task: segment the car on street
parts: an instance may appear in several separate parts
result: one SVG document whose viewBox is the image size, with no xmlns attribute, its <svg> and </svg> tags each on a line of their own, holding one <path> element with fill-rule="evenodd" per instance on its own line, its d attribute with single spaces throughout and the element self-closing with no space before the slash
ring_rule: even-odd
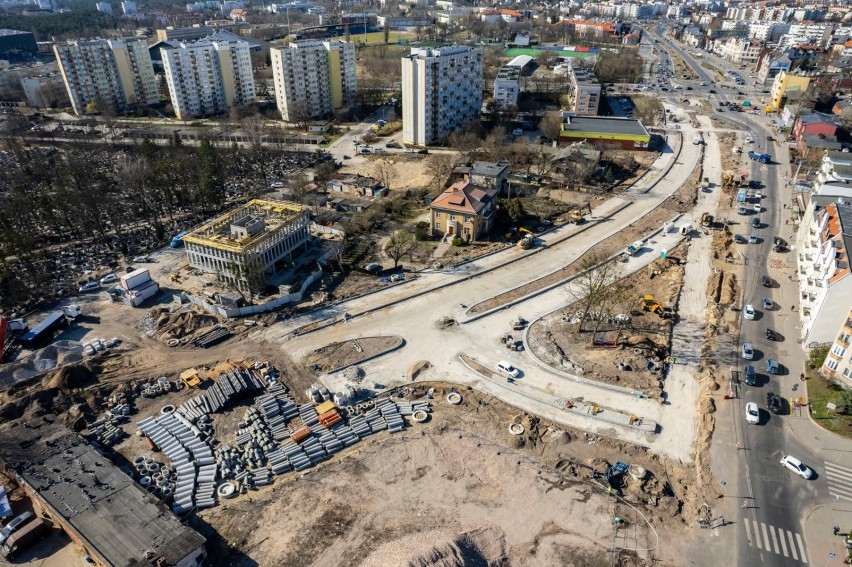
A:
<svg viewBox="0 0 852 567">
<path fill-rule="evenodd" d="M 764 309 L 767 310 L 771 310 L 774 308 L 774 304 L 772 300 L 768 297 L 764 297 L 762 300 L 762 304 Z"/>
<path fill-rule="evenodd" d="M 756 374 L 754 366 L 750 365 L 746 365 L 744 368 L 744 380 L 746 384 L 752 386 L 756 385 Z"/>
<path fill-rule="evenodd" d="M 749 244 L 757 244 L 758 241 L 758 237 L 756 233 L 751 233 L 748 240 L 749 242 Z"/>
<path fill-rule="evenodd" d="M 392 282 L 397 282 L 404 281 L 405 279 L 405 275 L 401 273 L 397 273 L 399 274 L 395 274 L 391 275 L 390 280 Z"/>
<path fill-rule="evenodd" d="M 761 222 L 759 217 L 754 217 L 752 220 L 752 224 L 753 228 L 760 228 L 761 226 Z"/>
<path fill-rule="evenodd" d="M 758 407 L 755 402 L 748 402 L 745 407 L 745 413 L 747 422 L 751 424 L 759 424 L 760 420 L 760 412 Z"/>
<path fill-rule="evenodd" d="M 423 148 L 425 149 L 420 149 L 416 152 L 419 154 L 425 155 L 429 153 L 428 149 L 427 149 Z"/>
<path fill-rule="evenodd" d="M 810 479 L 813 475 L 813 471 L 798 459 L 790 455 L 785 455 L 780 461 L 780 465 L 788 469 L 805 479 Z"/>
<path fill-rule="evenodd" d="M 773 281 L 771 277 L 767 275 L 763 275 L 762 277 L 761 275 L 761 285 L 764 287 L 772 287 Z"/>
<path fill-rule="evenodd" d="M 766 360 L 765 365 L 767 373 L 778 375 L 779 371 L 779 365 L 778 361 L 770 358 Z"/>
<path fill-rule="evenodd" d="M 756 192 L 754 195 L 754 199 L 759 202 L 762 200 L 762 192 L 760 191 L 756 191 Z"/>
<path fill-rule="evenodd" d="M 780 398 L 776 393 L 772 392 L 767 392 L 767 404 L 766 406 L 769 411 L 776 414 L 780 414 L 782 409 Z"/>
<path fill-rule="evenodd" d="M 743 315 L 746 320 L 754 320 L 755 316 L 755 311 L 753 305 L 748 304 L 743 307 Z"/>
<path fill-rule="evenodd" d="M 92 281 L 86 283 L 79 288 L 79 293 L 85 293 L 91 291 L 98 290 L 101 286 L 100 282 Z"/>
<path fill-rule="evenodd" d="M 762 207 L 760 203 L 757 203 L 753 205 L 753 209 L 755 213 L 760 214 L 758 213 L 762 212 Z"/>
<path fill-rule="evenodd" d="M 767 340 L 773 341 L 777 341 L 778 339 L 777 334 L 771 329 L 766 329 L 766 331 L 765 335 Z"/>
<path fill-rule="evenodd" d="M 117 276 L 114 274 L 108 274 L 100 279 L 100 285 L 104 285 L 115 282 L 118 280 Z"/>
<path fill-rule="evenodd" d="M 498 371 L 502 372 L 513 378 L 517 378 L 520 374 L 520 371 L 507 361 L 500 361 L 497 365 Z"/>
<path fill-rule="evenodd" d="M 403 153 L 413 154 L 416 150 L 412 148 L 405 148 L 403 151 Z"/>
<path fill-rule="evenodd" d="M 753 348 L 751 343 L 744 343 L 741 348 L 741 355 L 744 360 L 752 360 L 754 357 L 754 353 Z"/>
<path fill-rule="evenodd" d="M 736 234 L 735 237 L 735 242 L 738 244 L 744 244 L 747 242 L 747 238 L 740 234 Z"/>
</svg>

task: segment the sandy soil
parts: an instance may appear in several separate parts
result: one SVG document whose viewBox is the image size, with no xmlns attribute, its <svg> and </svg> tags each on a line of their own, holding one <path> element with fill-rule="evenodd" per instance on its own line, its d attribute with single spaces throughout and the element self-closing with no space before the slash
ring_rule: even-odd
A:
<svg viewBox="0 0 852 567">
<path fill-rule="evenodd" d="M 348 175 L 357 174 L 376 177 L 376 169 L 387 165 L 393 172 L 393 181 L 390 185 L 390 190 L 418 189 L 431 186 L 434 180 L 434 165 L 440 160 L 447 160 L 446 154 L 438 154 L 434 153 L 427 156 L 398 154 L 386 154 L 385 156 L 373 155 L 366 156 L 365 161 L 358 163 L 344 162 L 344 166 L 338 171 L 338 175 Z M 454 153 L 452 157 L 457 157 Z"/>
<path fill-rule="evenodd" d="M 303 364 L 318 375 L 343 366 L 357 363 L 370 357 L 399 345 L 402 341 L 402 337 L 392 336 L 380 336 L 376 337 L 360 337 L 355 340 L 332 343 L 307 355 L 303 360 Z M 317 365 L 316 369 L 311 367 Z"/>
<path fill-rule="evenodd" d="M 596 323 L 589 321 L 584 325 L 584 332 L 580 333 L 573 318 L 580 308 L 578 303 L 569 305 L 535 322 L 528 335 L 528 348 L 550 365 L 584 377 L 654 393 L 659 396 L 662 378 L 659 373 L 647 371 L 647 358 L 652 355 L 662 359 L 668 356 L 672 321 L 643 311 L 640 304 L 641 295 L 650 294 L 663 305 L 677 310 L 676 302 L 683 280 L 683 267 L 670 260 L 655 260 L 652 264 L 622 281 L 629 291 L 623 301 L 613 307 L 612 314 L 631 314 L 631 322 L 620 329 L 618 324 L 602 323 L 597 338 L 617 341 L 615 348 L 608 347 L 590 348 L 591 330 Z M 679 258 L 686 252 L 684 245 L 671 251 L 670 257 Z M 618 363 L 629 365 L 633 370 L 626 371 L 619 368 Z"/>
</svg>

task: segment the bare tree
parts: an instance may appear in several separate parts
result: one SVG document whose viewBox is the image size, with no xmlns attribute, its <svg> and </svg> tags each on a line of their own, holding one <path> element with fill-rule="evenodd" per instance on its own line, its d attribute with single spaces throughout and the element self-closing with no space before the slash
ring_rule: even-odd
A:
<svg viewBox="0 0 852 567">
<path fill-rule="evenodd" d="M 497 126 L 488 133 L 483 142 L 483 148 L 487 156 L 490 161 L 497 161 L 502 157 L 507 138 L 507 133 L 505 128 L 501 126 Z"/>
<path fill-rule="evenodd" d="M 455 158 L 449 154 L 437 154 L 432 160 L 432 165 L 431 169 L 433 176 L 432 186 L 437 190 L 443 189 L 446 185 L 455 165 Z"/>
<path fill-rule="evenodd" d="M 582 259 L 578 276 L 569 284 L 569 292 L 580 304 L 582 310 L 578 331 L 582 333 L 585 322 L 592 316 L 597 320 L 592 333 L 591 341 L 593 342 L 600 325 L 600 321 L 609 309 L 622 298 L 624 292 L 618 284 L 619 279 L 618 264 L 596 254 L 591 254 Z"/>
<path fill-rule="evenodd" d="M 540 129 L 546 137 L 552 140 L 558 140 L 562 127 L 562 117 L 561 112 L 548 112 L 541 120 L 539 124 Z"/>
<path fill-rule="evenodd" d="M 398 267 L 400 261 L 403 257 L 412 253 L 417 245 L 417 241 L 415 235 L 410 232 L 401 230 L 395 230 L 391 235 L 385 246 L 385 251 L 390 258 L 394 260 L 394 268 Z"/>
<path fill-rule="evenodd" d="M 397 180 L 398 173 L 394 167 L 389 163 L 385 161 L 376 161 L 371 169 L 371 175 L 381 183 L 384 187 L 391 189 L 392 184 Z"/>
<path fill-rule="evenodd" d="M 645 126 L 653 126 L 658 124 L 661 120 L 664 113 L 664 109 L 659 99 L 652 97 L 643 96 L 639 97 L 633 97 L 634 110 L 634 114 Z"/>
</svg>

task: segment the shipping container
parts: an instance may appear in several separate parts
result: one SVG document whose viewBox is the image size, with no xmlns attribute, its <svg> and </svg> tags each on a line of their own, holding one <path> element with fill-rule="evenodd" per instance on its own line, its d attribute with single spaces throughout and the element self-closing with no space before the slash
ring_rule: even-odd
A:
<svg viewBox="0 0 852 567">
<path fill-rule="evenodd" d="M 128 295 L 127 300 L 131 306 L 136 307 L 140 306 L 145 300 L 155 295 L 159 290 L 159 285 L 152 280 L 149 280 L 146 285 L 141 286 L 129 292 Z"/>
<path fill-rule="evenodd" d="M 16 554 L 24 550 L 43 536 L 48 525 L 42 518 L 36 518 L 14 533 L 8 538 L 0 550 L 0 554 L 3 558 L 8 560 L 13 558 Z"/>
<path fill-rule="evenodd" d="M 140 268 L 121 277 L 121 285 L 124 290 L 127 291 L 139 286 L 147 281 L 151 280 L 148 269 Z"/>
<path fill-rule="evenodd" d="M 62 311 L 58 311 L 51 313 L 40 323 L 30 331 L 21 336 L 21 342 L 31 347 L 42 343 L 46 341 L 51 337 L 54 330 L 65 323 L 65 316 Z"/>
</svg>

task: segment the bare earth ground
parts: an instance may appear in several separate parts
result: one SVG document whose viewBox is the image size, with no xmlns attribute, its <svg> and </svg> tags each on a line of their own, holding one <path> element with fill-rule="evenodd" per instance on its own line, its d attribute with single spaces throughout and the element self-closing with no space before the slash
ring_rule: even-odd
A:
<svg viewBox="0 0 852 567">
<path fill-rule="evenodd" d="M 366 176 L 375 176 L 375 168 L 385 165 L 389 166 L 395 174 L 393 182 L 390 186 L 392 190 L 413 189 L 419 189 L 430 186 L 434 180 L 434 172 L 433 168 L 436 160 L 446 159 L 444 154 L 430 154 L 429 156 L 388 154 L 387 157 L 370 156 L 362 163 L 351 164 L 344 161 L 344 166 L 338 171 L 338 175 L 349 175 L 358 174 Z"/>
<path fill-rule="evenodd" d="M 401 343 L 401 337 L 393 336 L 380 336 L 376 337 L 361 337 L 350 341 L 333 343 L 315 351 L 306 356 L 303 363 L 310 369 L 315 363 L 319 368 L 313 371 L 320 374 L 345 365 L 355 364 L 369 357 L 387 350 Z"/>
<path fill-rule="evenodd" d="M 648 392 L 659 390 L 661 379 L 659 373 L 646 371 L 647 359 L 652 355 L 663 358 L 668 355 L 672 321 L 659 318 L 657 315 L 642 311 L 640 299 L 643 295 L 650 294 L 663 305 L 675 309 L 683 278 L 683 267 L 670 260 L 658 259 L 645 268 L 623 280 L 629 291 L 624 300 L 612 308 L 612 314 L 631 314 L 631 321 L 620 330 L 617 325 L 602 323 L 597 338 L 619 339 L 617 348 L 590 348 L 591 332 L 595 323 L 590 321 L 584 325 L 585 333 L 578 333 L 578 324 L 571 322 L 579 307 L 575 302 L 535 322 L 528 334 L 528 348 L 550 365 L 581 376 Z M 682 258 L 687 246 L 682 245 L 671 251 L 670 257 Z M 625 371 L 617 367 L 618 363 L 628 364 L 633 370 Z"/>
</svg>

